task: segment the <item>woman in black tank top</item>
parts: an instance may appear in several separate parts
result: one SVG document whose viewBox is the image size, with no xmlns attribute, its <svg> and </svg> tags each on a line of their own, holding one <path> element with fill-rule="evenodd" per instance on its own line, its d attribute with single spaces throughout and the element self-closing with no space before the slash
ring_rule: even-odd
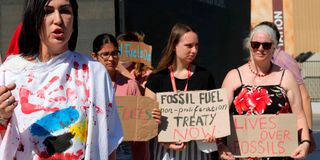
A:
<svg viewBox="0 0 320 160">
<path fill-rule="evenodd" d="M 247 158 L 254 159 L 289 159 L 294 158 L 296 159 L 305 158 L 308 152 L 310 145 L 310 140 L 307 123 L 302 107 L 301 98 L 298 86 L 291 72 L 283 69 L 272 63 L 271 59 L 278 44 L 274 30 L 270 27 L 266 25 L 259 25 L 254 28 L 245 41 L 245 46 L 250 52 L 249 62 L 236 69 L 229 71 L 223 82 L 222 87 L 227 89 L 230 108 L 230 113 L 233 115 L 250 115 L 273 114 L 294 113 L 297 117 L 297 126 L 300 131 L 301 129 L 300 143 L 290 157 L 275 157 L 270 153 L 270 157 L 250 158 L 250 156 Z"/>
</svg>

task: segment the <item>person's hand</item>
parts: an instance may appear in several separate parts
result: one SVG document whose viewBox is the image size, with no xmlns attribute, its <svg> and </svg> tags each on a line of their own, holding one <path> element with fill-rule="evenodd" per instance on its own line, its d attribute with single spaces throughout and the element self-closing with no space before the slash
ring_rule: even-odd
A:
<svg viewBox="0 0 320 160">
<path fill-rule="evenodd" d="M 291 157 L 295 159 L 303 159 L 307 156 L 310 145 L 310 143 L 305 142 L 303 143 L 302 143 L 298 146 L 294 152 Z"/>
<path fill-rule="evenodd" d="M 221 144 L 218 144 L 218 150 L 220 158 L 220 159 L 225 160 L 235 160 L 234 156 L 233 155 L 227 146 L 226 147 L 223 143 L 219 143 Z"/>
<path fill-rule="evenodd" d="M 171 149 L 177 151 L 183 151 L 185 148 L 186 150 L 187 144 L 183 142 L 160 142 L 160 144 L 166 148 Z"/>
<path fill-rule="evenodd" d="M 152 114 L 153 120 L 154 118 L 159 125 L 161 122 L 161 110 L 158 108 L 154 108 L 152 111 Z"/>
<path fill-rule="evenodd" d="M 14 96 L 11 94 L 11 90 L 15 89 L 16 85 L 12 83 L 5 86 L 0 86 L 0 119 L 9 119 L 12 115 L 14 110 L 17 105 L 17 101 L 16 101 Z"/>
<path fill-rule="evenodd" d="M 205 143 L 211 143 L 216 142 L 216 138 L 213 136 L 207 136 L 209 137 L 205 137 L 207 138 L 202 141 Z"/>
</svg>

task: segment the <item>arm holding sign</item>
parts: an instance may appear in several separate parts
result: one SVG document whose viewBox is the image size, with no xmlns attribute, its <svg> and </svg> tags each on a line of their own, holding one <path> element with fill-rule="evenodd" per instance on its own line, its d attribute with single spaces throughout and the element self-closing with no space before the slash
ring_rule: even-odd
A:
<svg viewBox="0 0 320 160">
<path fill-rule="evenodd" d="M 297 115 L 297 125 L 299 130 L 302 129 L 301 137 L 301 141 L 305 141 L 304 142 L 300 144 L 293 154 L 292 157 L 298 159 L 303 158 L 308 154 L 309 146 L 310 148 L 310 143 L 306 143 L 306 142 L 310 142 L 310 140 L 306 118 L 302 107 L 302 102 L 300 93 L 299 88 L 291 72 L 286 70 L 283 80 L 282 86 L 287 90 L 287 94 L 291 107 L 293 113 Z"/>
<path fill-rule="evenodd" d="M 159 108 L 154 108 L 152 111 L 152 114 L 153 120 L 154 118 L 159 125 L 161 122 L 161 112 Z M 156 100 L 156 94 L 152 91 L 150 89 L 146 88 L 145 92 L 145 96 L 148 97 L 152 98 L 152 99 Z"/>
<path fill-rule="evenodd" d="M 235 91 L 237 87 L 241 85 L 240 80 L 239 81 L 235 79 L 239 79 L 239 77 L 237 72 L 234 68 L 233 70 L 229 71 L 226 76 L 223 82 L 222 87 L 223 89 L 224 87 L 227 91 L 228 101 L 228 103 L 230 107 L 234 99 L 234 91 Z M 221 159 L 226 159 L 231 160 L 229 159 L 234 159 L 234 157 L 229 148 L 223 142 L 219 142 L 218 145 L 219 154 Z"/>
<path fill-rule="evenodd" d="M 218 152 L 219 150 L 220 159 L 227 160 L 233 160 L 235 159 L 232 153 L 229 149 L 224 143 L 220 142 L 219 144 L 218 142 Z"/>
<path fill-rule="evenodd" d="M 311 102 L 311 98 L 305 85 L 306 84 L 298 84 L 300 91 L 302 99 L 302 103 L 303 109 L 305 113 L 309 128 L 309 134 L 311 142 L 311 146 L 309 148 L 309 154 L 315 151 L 317 147 L 316 144 L 312 131 L 312 125 L 313 127 L 312 120 L 312 111 Z"/>
<path fill-rule="evenodd" d="M 237 88 L 238 87 L 241 85 L 239 77 L 237 72 L 236 69 L 233 69 L 229 71 L 226 76 L 223 82 L 222 87 L 223 89 L 224 87 L 227 91 L 228 100 L 229 102 L 228 101 L 229 106 L 231 105 L 234 99 L 234 92 Z"/>
<path fill-rule="evenodd" d="M 301 69 L 299 65 L 296 60 L 283 50 L 282 51 L 281 47 L 277 49 L 273 55 L 272 61 L 279 66 L 284 69 L 291 71 L 299 87 L 301 95 L 303 109 L 308 123 L 309 129 L 309 134 L 311 141 L 311 145 L 309 149 L 309 153 L 311 153 L 316 149 L 316 145 L 312 132 L 312 114 L 311 99 L 307 89 L 304 83 L 301 73 Z M 259 23 L 259 25 L 266 25 L 271 27 L 276 33 L 276 37 L 279 43 L 281 36 L 281 35 L 278 28 L 277 29 L 277 25 L 272 22 L 266 21 L 262 21 L 264 22 Z"/>
<path fill-rule="evenodd" d="M 166 148 L 171 149 L 178 151 L 181 151 L 185 149 L 186 147 L 185 143 L 181 142 L 170 142 L 166 143 L 162 142 L 159 142 L 160 144 Z M 161 110 L 158 108 L 154 108 L 152 112 L 152 116 L 156 121 L 159 125 L 161 122 Z M 156 94 L 152 91 L 150 89 L 146 88 L 145 92 L 145 96 L 149 97 L 155 100 L 156 100 Z"/>
</svg>

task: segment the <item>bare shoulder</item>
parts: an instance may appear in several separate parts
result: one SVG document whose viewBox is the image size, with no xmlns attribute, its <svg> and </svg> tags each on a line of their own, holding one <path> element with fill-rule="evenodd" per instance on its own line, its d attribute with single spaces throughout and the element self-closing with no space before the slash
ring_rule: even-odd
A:
<svg viewBox="0 0 320 160">
<path fill-rule="evenodd" d="M 227 75 L 225 77 L 223 82 L 222 87 L 227 88 L 235 88 L 235 86 L 239 86 L 238 85 L 237 81 L 239 81 L 239 85 L 241 83 L 240 81 L 239 74 L 237 69 L 233 69 L 229 71 L 228 71 Z"/>
<path fill-rule="evenodd" d="M 237 69 L 232 69 L 229 71 L 228 72 L 226 76 L 226 78 L 233 78 L 238 75 L 238 73 Z"/>
<path fill-rule="evenodd" d="M 285 70 L 284 73 L 282 80 L 281 86 L 282 85 L 287 90 L 293 87 L 297 87 L 298 85 L 294 77 L 292 72 L 288 70 Z"/>
<path fill-rule="evenodd" d="M 290 70 L 285 69 L 285 74 L 284 72 L 283 79 L 285 80 L 286 79 L 295 81 L 293 74 Z"/>
<path fill-rule="evenodd" d="M 239 76 L 240 73 L 241 75 L 244 74 L 246 69 L 244 68 L 246 68 L 245 64 L 235 69 L 231 69 L 227 74 L 225 78 L 229 78 L 233 80 L 233 81 L 237 79 L 239 79 L 240 74 Z"/>
</svg>

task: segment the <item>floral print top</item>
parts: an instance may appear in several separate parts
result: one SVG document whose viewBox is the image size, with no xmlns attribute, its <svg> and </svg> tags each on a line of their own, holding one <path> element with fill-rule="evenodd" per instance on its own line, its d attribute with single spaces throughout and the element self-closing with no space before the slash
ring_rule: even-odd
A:
<svg viewBox="0 0 320 160">
<path fill-rule="evenodd" d="M 267 85 L 259 86 L 247 85 L 243 84 L 241 76 L 239 70 L 237 69 L 239 74 L 242 85 L 237 88 L 234 93 L 235 99 L 231 105 L 230 112 L 234 115 L 252 115 L 269 114 L 290 113 L 291 111 L 290 105 L 285 90 L 281 87 L 281 83 L 285 70 L 283 70 L 282 76 L 279 85 Z"/>
</svg>

